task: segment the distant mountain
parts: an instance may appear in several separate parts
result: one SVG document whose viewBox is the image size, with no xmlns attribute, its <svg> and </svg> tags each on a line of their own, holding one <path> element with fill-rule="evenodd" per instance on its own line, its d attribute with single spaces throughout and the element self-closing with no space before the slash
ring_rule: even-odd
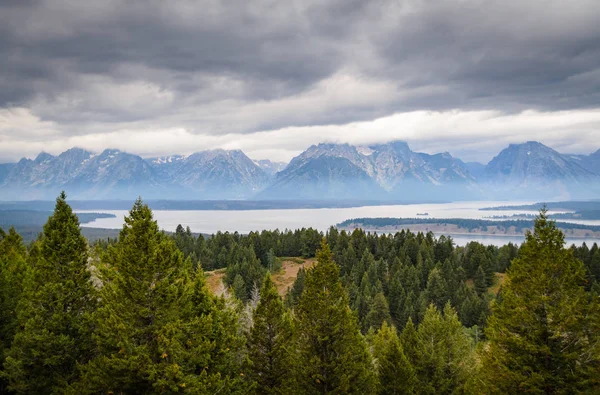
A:
<svg viewBox="0 0 600 395">
<path fill-rule="evenodd" d="M 414 152 L 404 141 L 360 147 L 347 144 L 325 144 L 313 145 L 296 157 L 287 165 L 266 160 L 254 161 L 238 150 L 214 150 L 198 152 L 187 156 L 176 155 L 147 159 L 111 148 L 97 154 L 75 147 L 56 156 L 43 152 L 33 159 L 24 158 L 14 164 L 0 164 L 0 200 L 54 199 L 63 188 L 74 199 L 131 199 L 141 196 L 147 199 L 212 200 L 235 199 L 282 200 L 338 200 L 427 201 L 479 199 L 522 199 L 598 198 L 600 194 L 600 150 L 590 155 L 565 155 L 535 141 L 508 146 L 486 165 L 474 162 L 466 163 L 448 153 L 430 154 Z"/>
<path fill-rule="evenodd" d="M 8 164 L 0 164 L 0 185 L 2 184 L 10 172 L 14 164 L 10 163 L 6 163 Z"/>
<path fill-rule="evenodd" d="M 395 199 L 423 199 L 434 200 L 440 198 L 431 195 L 443 189 L 448 191 L 455 189 L 454 184 L 471 184 L 475 181 L 461 161 L 455 159 L 448 153 L 433 155 L 414 153 L 404 141 L 363 147 L 357 147 L 346 144 L 324 144 L 314 145 L 300 155 L 294 158 L 282 172 L 278 173 L 274 182 L 258 196 L 264 198 L 295 198 L 291 192 L 300 193 L 306 198 L 317 199 L 330 196 L 344 189 L 344 198 Z M 452 191 L 448 196 L 455 196 L 456 191 Z M 371 180 L 367 186 L 366 179 Z M 466 191 L 463 186 L 461 193 Z"/>
<path fill-rule="evenodd" d="M 287 165 L 287 163 L 283 162 L 275 162 L 268 160 L 255 160 L 254 163 L 262 169 L 267 175 L 272 176 L 281 171 L 284 170 Z"/>
<path fill-rule="evenodd" d="M 373 199 L 380 196 L 384 191 L 366 172 L 346 158 L 340 157 L 318 156 L 308 161 L 297 168 L 288 171 L 289 167 L 282 172 L 277 174 L 275 181 L 264 191 L 258 195 L 259 198 L 280 199 L 308 199 L 312 200 L 319 199 Z"/>
<path fill-rule="evenodd" d="M 485 172 L 486 165 L 483 164 L 478 162 L 465 162 L 464 165 L 471 175 L 477 180 L 481 179 Z"/>
<path fill-rule="evenodd" d="M 185 192 L 190 193 L 197 199 L 228 199 L 249 197 L 263 189 L 268 181 L 268 176 L 263 170 L 240 150 L 229 151 L 217 149 L 208 151 L 198 152 L 186 157 L 169 157 L 165 159 L 153 159 L 148 161 L 156 171 L 168 180 L 167 184 L 170 188 L 181 189 Z"/>
<path fill-rule="evenodd" d="M 55 198 L 62 189 L 66 190 L 71 198 L 84 199 L 130 199 L 142 196 L 149 198 L 220 199 L 247 198 L 264 188 L 269 177 L 241 151 L 229 151 L 219 150 L 199 152 L 189 156 L 176 156 L 144 160 L 139 156 L 112 149 L 108 149 L 97 155 L 81 149 L 73 148 L 56 157 L 42 152 L 35 160 L 21 159 L 18 163 L 0 166 L 0 198 L 14 200 L 49 199 Z"/>
<path fill-rule="evenodd" d="M 586 195 L 595 196 L 597 192 L 596 186 L 600 181 L 600 176 L 583 167 L 569 156 L 561 154 L 554 150 L 538 142 L 531 141 L 521 144 L 512 144 L 501 152 L 486 166 L 483 177 L 484 181 L 515 196 L 533 196 L 541 194 L 558 196 L 565 195 L 575 196 Z"/>
<path fill-rule="evenodd" d="M 599 150 L 589 155 L 571 155 L 569 156 L 571 160 L 580 165 L 580 166 L 593 173 L 600 175 L 600 150 Z"/>
</svg>

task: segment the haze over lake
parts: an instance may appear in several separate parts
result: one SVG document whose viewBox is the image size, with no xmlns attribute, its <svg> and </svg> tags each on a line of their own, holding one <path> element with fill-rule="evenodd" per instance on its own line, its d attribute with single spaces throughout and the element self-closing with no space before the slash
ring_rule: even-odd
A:
<svg viewBox="0 0 600 395">
<path fill-rule="evenodd" d="M 154 216 L 161 228 L 167 231 L 174 231 L 178 224 L 189 226 L 192 232 L 210 234 L 220 231 L 247 233 L 251 231 L 295 229 L 312 227 L 324 232 L 331 226 L 351 218 L 370 217 L 403 217 L 413 218 L 420 214 L 429 213 L 422 218 L 453 218 L 478 219 L 516 214 L 536 214 L 534 210 L 518 210 L 510 211 L 490 210 L 482 211 L 481 208 L 500 206 L 529 204 L 533 202 L 499 202 L 461 202 L 438 204 L 417 204 L 382 206 L 370 206 L 346 208 L 252 210 L 153 210 Z M 463 245 L 472 240 L 479 241 L 485 244 L 503 245 L 509 242 L 521 243 L 524 238 L 516 236 L 458 235 L 451 235 L 458 245 Z M 123 210 L 100 210 L 103 212 L 115 214 L 117 218 L 100 218 L 84 225 L 84 227 L 118 229 L 122 227 L 124 218 L 129 211 Z M 594 243 L 600 241 L 590 238 L 580 238 L 572 239 L 566 238 L 568 244 Z M 568 222 L 590 225 L 600 225 L 599 220 L 569 220 Z M 90 212 L 94 210 L 78 210 L 78 212 Z M 565 211 L 551 211 L 555 213 Z"/>
</svg>

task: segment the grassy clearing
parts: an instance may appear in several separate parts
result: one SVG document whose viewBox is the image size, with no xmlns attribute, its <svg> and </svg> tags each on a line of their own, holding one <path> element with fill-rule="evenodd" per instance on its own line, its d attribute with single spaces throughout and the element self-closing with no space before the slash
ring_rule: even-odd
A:
<svg viewBox="0 0 600 395">
<path fill-rule="evenodd" d="M 489 291 L 495 295 L 497 295 L 500 289 L 500 288 L 504 282 L 506 277 L 506 273 L 495 273 L 494 284 L 488 289 L 488 293 Z"/>
<path fill-rule="evenodd" d="M 313 266 L 317 260 L 313 259 L 304 259 L 296 257 L 283 257 L 278 259 L 282 264 L 282 269 L 277 273 L 272 273 L 272 278 L 277 288 L 280 295 L 284 296 L 288 288 L 292 286 L 300 269 L 303 268 L 307 269 Z M 219 270 L 205 272 L 206 281 L 207 285 L 211 292 L 217 295 L 222 295 L 225 289 L 223 279 L 226 269 L 217 269 Z"/>
</svg>

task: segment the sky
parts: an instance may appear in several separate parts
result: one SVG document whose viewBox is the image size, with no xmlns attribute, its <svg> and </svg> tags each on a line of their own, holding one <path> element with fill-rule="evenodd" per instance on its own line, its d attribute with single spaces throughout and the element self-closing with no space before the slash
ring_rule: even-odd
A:
<svg viewBox="0 0 600 395">
<path fill-rule="evenodd" d="M 213 148 L 241 149 L 252 158 L 288 161 L 313 144 L 332 142 L 365 145 L 396 140 L 406 140 L 413 150 L 431 153 L 447 151 L 466 161 L 487 162 L 508 144 L 537 140 L 561 152 L 588 154 L 600 148 L 600 3 L 596 0 L 515 0 L 493 1 L 469 0 L 287 0 L 196 0 L 63 1 L 1 0 L 0 13 L 0 162 L 15 161 L 22 157 L 34 157 L 41 151 L 56 154 L 75 146 L 98 152 L 106 148 L 116 148 L 146 157 L 188 153 Z"/>
</svg>

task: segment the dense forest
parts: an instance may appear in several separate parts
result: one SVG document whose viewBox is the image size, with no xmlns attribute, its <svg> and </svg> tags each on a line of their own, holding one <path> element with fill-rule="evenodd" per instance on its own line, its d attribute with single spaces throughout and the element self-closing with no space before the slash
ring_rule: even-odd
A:
<svg viewBox="0 0 600 395">
<path fill-rule="evenodd" d="M 595 393 L 600 392 L 600 250 L 597 245 L 565 248 L 563 234 L 542 209 L 521 246 L 509 244 L 499 248 L 474 242 L 458 248 L 449 237 L 403 231 L 392 235 L 330 229 L 324 234 L 312 229 L 215 234 L 209 237 L 195 235 L 180 225 L 172 235 L 160 231 L 149 207 L 139 200 L 134 204 L 118 237 L 89 244 L 80 232 L 79 221 L 62 193 L 39 238 L 27 247 L 15 229 L 0 230 L 0 393 L 31 394 L 45 393 L 94 394 L 188 393 L 193 394 L 295 394 L 336 393 L 376 394 Z M 283 299 L 270 276 L 280 271 L 281 257 L 316 258 L 315 266 L 301 271 Z M 227 292 L 220 297 L 209 292 L 204 271 L 224 269 Z"/>
</svg>

